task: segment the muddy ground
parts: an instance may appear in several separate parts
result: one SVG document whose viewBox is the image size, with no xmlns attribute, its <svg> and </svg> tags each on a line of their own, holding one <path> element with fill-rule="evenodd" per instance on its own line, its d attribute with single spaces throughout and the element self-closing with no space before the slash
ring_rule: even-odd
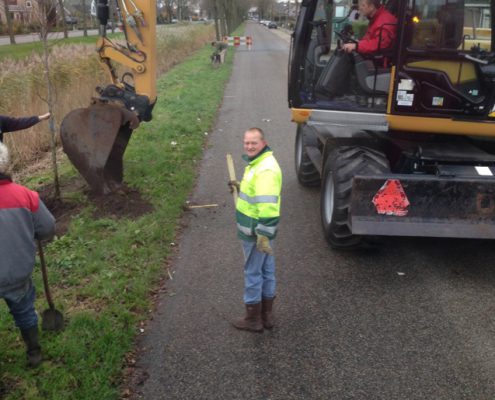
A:
<svg viewBox="0 0 495 400">
<path fill-rule="evenodd" d="M 90 204 L 94 206 L 94 210 L 93 215 L 95 219 L 106 218 L 120 219 L 121 218 L 137 218 L 154 210 L 152 204 L 142 197 L 141 193 L 136 189 L 123 184 L 120 189 L 112 193 L 103 195 L 92 193 L 82 177 L 75 177 L 63 183 L 60 186 L 61 197 L 56 196 L 54 184 L 49 184 L 44 186 L 38 190 L 41 198 L 56 219 L 56 231 L 57 236 L 61 236 L 67 232 L 72 219 L 80 213 L 82 209 Z M 64 196 L 65 193 L 73 193 L 80 190 L 86 197 L 86 202 L 81 202 Z"/>
</svg>

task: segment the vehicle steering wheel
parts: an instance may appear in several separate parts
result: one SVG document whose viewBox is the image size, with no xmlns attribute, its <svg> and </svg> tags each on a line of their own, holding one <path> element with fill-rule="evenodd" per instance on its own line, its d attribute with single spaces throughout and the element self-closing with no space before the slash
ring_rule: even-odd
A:
<svg viewBox="0 0 495 400">
<path fill-rule="evenodd" d="M 357 44 L 359 42 L 348 35 L 343 33 L 336 30 L 334 30 L 334 32 L 338 37 L 340 39 L 345 43 L 353 43 Z"/>
</svg>

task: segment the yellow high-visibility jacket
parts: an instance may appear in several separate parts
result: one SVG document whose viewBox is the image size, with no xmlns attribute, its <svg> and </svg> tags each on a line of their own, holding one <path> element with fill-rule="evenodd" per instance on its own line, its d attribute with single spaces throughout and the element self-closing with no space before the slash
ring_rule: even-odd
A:
<svg viewBox="0 0 495 400">
<path fill-rule="evenodd" d="M 276 235 L 280 214 L 282 175 L 281 170 L 270 148 L 267 146 L 252 160 L 247 159 L 249 163 L 245 170 L 240 186 L 240 192 L 236 207 L 236 217 L 238 233 L 239 238 L 250 241 L 255 241 L 257 235 L 262 235 L 266 236 L 270 239 L 274 239 Z"/>
</svg>

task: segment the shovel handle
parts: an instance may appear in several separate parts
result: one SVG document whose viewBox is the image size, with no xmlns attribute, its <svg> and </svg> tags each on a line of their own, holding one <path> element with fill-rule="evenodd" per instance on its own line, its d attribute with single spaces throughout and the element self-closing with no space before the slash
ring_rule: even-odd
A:
<svg viewBox="0 0 495 400">
<path fill-rule="evenodd" d="M 226 156 L 229 175 L 229 179 L 232 181 L 236 181 L 235 169 L 234 166 L 233 159 L 231 154 L 227 154 Z M 232 196 L 233 194 L 234 204 L 238 203 L 237 202 L 238 194 L 237 189 L 236 187 L 233 187 Z"/>
<path fill-rule="evenodd" d="M 48 280 L 46 265 L 45 261 L 43 248 L 40 240 L 37 241 L 38 246 L 38 250 L 40 259 L 42 274 L 46 298 L 50 309 L 54 309 L 54 305 L 52 299 L 49 287 Z"/>
</svg>

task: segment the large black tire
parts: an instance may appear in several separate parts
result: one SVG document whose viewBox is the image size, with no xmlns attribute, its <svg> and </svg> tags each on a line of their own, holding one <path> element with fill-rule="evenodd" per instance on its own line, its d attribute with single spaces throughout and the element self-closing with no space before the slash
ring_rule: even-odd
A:
<svg viewBox="0 0 495 400">
<path fill-rule="evenodd" d="M 320 206 L 322 226 L 326 240 L 333 248 L 346 249 L 360 247 L 366 244 L 365 237 L 351 234 L 350 211 L 351 194 L 353 177 L 357 175 L 371 175 L 387 173 L 390 169 L 388 160 L 382 152 L 366 147 L 338 147 L 330 152 L 325 162 L 322 185 Z"/>
<path fill-rule="evenodd" d="M 302 127 L 298 124 L 295 146 L 295 165 L 296 173 L 299 183 L 303 186 L 310 187 L 319 186 L 321 181 L 319 172 L 310 159 L 305 148 L 309 145 L 317 146 L 317 141 L 316 137 L 309 137 Z"/>
</svg>

